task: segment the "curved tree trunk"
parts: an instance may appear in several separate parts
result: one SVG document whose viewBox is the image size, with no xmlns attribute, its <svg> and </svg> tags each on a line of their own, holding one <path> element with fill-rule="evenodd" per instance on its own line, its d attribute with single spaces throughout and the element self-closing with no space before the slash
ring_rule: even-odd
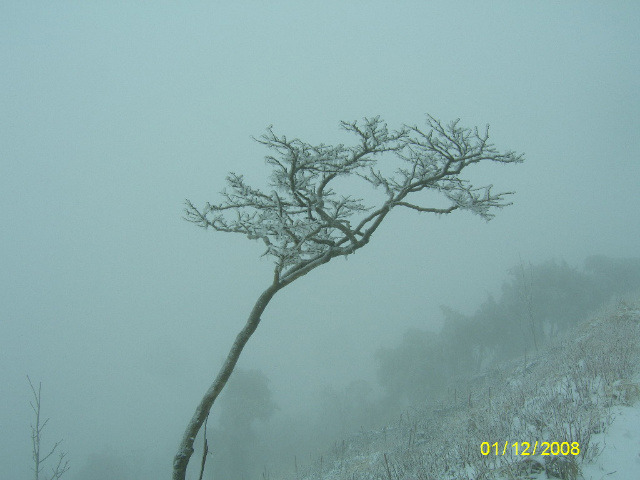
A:
<svg viewBox="0 0 640 480">
<path fill-rule="evenodd" d="M 521 163 L 524 156 L 511 151 L 501 153 L 490 143 L 488 125 L 484 133 L 459 126 L 459 119 L 445 125 L 428 115 L 427 124 L 430 130 L 425 132 L 416 126 L 405 125 L 392 133 L 379 117 L 364 119 L 364 123 L 341 122 L 342 128 L 356 135 L 358 141 L 354 147 L 320 145 L 315 146 L 297 139 L 289 140 L 284 136 L 276 136 L 270 126 L 258 142 L 278 152 L 265 158 L 273 168 L 270 186 L 276 189 L 266 193 L 248 186 L 241 175 L 231 174 L 226 178 L 231 191 L 223 193 L 224 201 L 216 206 L 209 203 L 200 211 L 186 199 L 185 219 L 202 227 L 228 233 L 239 233 L 251 240 L 263 240 L 267 247 L 265 253 L 275 260 L 274 281 L 262 294 L 256 303 L 244 327 L 237 337 L 219 374 L 203 398 L 187 428 L 174 461 L 173 480 L 184 480 L 194 441 L 214 402 L 226 383 L 244 346 L 259 324 L 262 312 L 277 291 L 321 265 L 338 256 L 351 254 L 368 243 L 374 233 L 393 208 L 404 207 L 424 213 L 448 214 L 456 210 L 468 210 L 488 220 L 494 217 L 493 210 L 510 205 L 504 198 L 514 192 L 491 193 L 492 185 L 476 188 L 460 176 L 462 169 L 480 162 Z M 377 207 L 350 196 L 339 198 L 329 185 L 333 181 L 352 174 L 367 182 L 374 188 L 383 187 L 387 199 Z M 391 153 L 410 165 L 387 177 L 375 169 L 375 155 Z M 438 208 L 410 201 L 411 195 L 424 190 L 443 193 L 451 203 L 449 207 Z"/>
<path fill-rule="evenodd" d="M 186 429 L 173 463 L 173 480 L 185 480 L 186 472 L 189 461 L 194 451 L 193 445 L 196 437 L 210 411 L 213 404 L 227 382 L 236 364 L 242 350 L 260 322 L 262 313 L 274 295 L 284 285 L 274 283 L 262 293 L 253 308 L 245 325 L 238 335 L 225 361 L 216 378 L 203 397 Z"/>
</svg>

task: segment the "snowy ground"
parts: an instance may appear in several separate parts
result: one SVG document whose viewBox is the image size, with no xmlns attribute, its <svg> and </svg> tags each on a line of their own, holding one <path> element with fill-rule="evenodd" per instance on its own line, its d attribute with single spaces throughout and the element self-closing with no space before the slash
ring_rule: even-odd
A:
<svg viewBox="0 0 640 480">
<path fill-rule="evenodd" d="M 319 461 L 290 477 L 299 480 L 507 480 L 560 478 L 566 480 L 640 480 L 640 306 L 621 303 L 583 322 L 550 343 L 536 358 L 516 359 L 501 365 L 461 387 L 459 391 L 470 391 L 474 399 L 474 406 L 444 404 L 437 407 L 408 409 L 398 423 L 376 431 L 360 432 L 338 444 Z M 498 441 L 578 441 L 585 452 L 579 458 L 529 457 L 510 454 L 481 456 L 478 448 L 483 441 Z"/>
<path fill-rule="evenodd" d="M 640 401 L 631 407 L 619 406 L 614 409 L 614 420 L 605 433 L 596 435 L 596 441 L 602 442 L 604 446 L 602 453 L 593 463 L 581 466 L 584 480 L 640 480 Z"/>
<path fill-rule="evenodd" d="M 604 446 L 601 454 L 591 463 L 585 463 L 581 465 L 581 473 L 580 480 L 640 480 L 640 401 L 633 406 L 618 406 L 614 408 L 614 418 L 606 433 L 596 434 L 592 440 Z M 527 478 L 533 480 L 545 480 L 549 478 L 545 472 L 540 472 Z M 508 480 L 508 477 L 503 477 L 499 480 Z"/>
</svg>

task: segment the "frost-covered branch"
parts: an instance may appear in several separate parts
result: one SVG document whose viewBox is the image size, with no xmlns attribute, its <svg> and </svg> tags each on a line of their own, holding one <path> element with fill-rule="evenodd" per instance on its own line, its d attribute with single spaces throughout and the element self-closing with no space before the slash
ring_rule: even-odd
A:
<svg viewBox="0 0 640 480">
<path fill-rule="evenodd" d="M 489 140 L 489 130 L 468 129 L 460 126 L 459 120 L 444 124 L 428 115 L 426 129 L 406 125 L 392 132 L 379 117 L 366 118 L 361 122 L 341 122 L 341 127 L 356 136 L 355 146 L 313 144 L 275 134 L 271 126 L 257 141 L 273 151 L 265 160 L 273 169 L 269 179 L 269 189 L 264 191 L 248 185 L 242 175 L 232 173 L 227 178 L 228 188 L 222 192 L 223 202 L 216 204 L 207 203 L 201 210 L 186 200 L 185 219 L 205 228 L 210 227 L 217 231 L 243 234 L 250 239 L 261 240 L 266 246 L 265 255 L 273 256 L 280 280 L 304 265 L 329 253 L 332 257 L 351 253 L 365 245 L 384 217 L 395 207 L 406 207 L 420 212 L 446 214 L 459 210 L 468 210 L 488 220 L 493 218 L 495 209 L 510 205 L 506 198 L 513 192 L 493 193 L 490 186 L 475 187 L 458 176 L 464 168 L 482 161 L 505 163 L 520 163 L 524 157 L 511 151 L 501 154 Z M 366 181 L 374 188 L 383 187 L 387 200 L 381 205 L 372 205 L 350 195 L 340 195 L 331 187 L 334 180 L 351 175 Z M 445 207 L 426 205 L 411 199 L 422 190 L 439 191 L 450 205 Z M 383 156 L 385 162 L 396 160 L 399 164 L 392 175 L 386 175 L 375 168 Z"/>
</svg>

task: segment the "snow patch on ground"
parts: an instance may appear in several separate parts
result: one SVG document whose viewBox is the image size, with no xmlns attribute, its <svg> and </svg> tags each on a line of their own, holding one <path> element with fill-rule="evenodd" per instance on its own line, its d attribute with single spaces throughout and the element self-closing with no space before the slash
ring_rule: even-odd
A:
<svg viewBox="0 0 640 480">
<path fill-rule="evenodd" d="M 583 480 L 636 480 L 640 479 L 640 403 L 632 407 L 620 406 L 614 408 L 614 420 L 605 433 L 594 435 L 594 441 L 598 441 L 602 447 L 602 454 L 591 464 L 582 465 Z"/>
</svg>

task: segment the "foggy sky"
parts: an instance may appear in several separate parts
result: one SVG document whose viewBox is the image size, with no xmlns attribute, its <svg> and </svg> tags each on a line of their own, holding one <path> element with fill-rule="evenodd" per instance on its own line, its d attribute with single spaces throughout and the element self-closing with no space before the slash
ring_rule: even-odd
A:
<svg viewBox="0 0 640 480">
<path fill-rule="evenodd" d="M 88 454 L 112 450 L 139 463 L 145 478 L 169 478 L 172 458 L 185 426 L 260 292 L 269 284 L 273 269 L 260 244 L 241 237 L 201 230 L 181 219 L 185 197 L 199 205 L 218 201 L 228 171 L 245 174 L 250 183 L 262 187 L 269 171 L 263 159 L 267 151 L 253 140 L 272 123 L 275 131 L 313 143 L 350 143 L 338 123 L 380 114 L 394 129 L 405 123 L 423 125 L 426 112 L 447 122 L 459 117 L 466 127 L 491 125 L 492 140 L 499 149 L 526 153 L 525 164 L 471 167 L 467 176 L 479 185 L 493 183 L 495 191 L 515 190 L 514 203 L 489 223 L 466 213 L 439 218 L 395 211 L 366 247 L 346 261 L 338 258 L 278 293 L 238 363 L 242 368 L 259 368 L 269 377 L 274 398 L 282 410 L 302 408 L 324 384 L 342 385 L 355 378 L 374 380 L 373 352 L 381 345 L 394 345 L 409 326 L 438 330 L 443 303 L 470 314 L 489 293 L 498 293 L 507 269 L 522 260 L 533 263 L 556 257 L 578 267 L 587 255 L 640 256 L 639 243 L 640 6 L 635 2 L 330 2 L 203 2 L 188 5 L 60 2 L 53 4 L 3 2 L 0 11 L 0 461 L 3 478 L 30 479 L 30 392 L 25 375 L 43 383 L 43 414 L 51 419 L 45 433 L 45 445 L 63 437 L 74 470 L 79 471 Z"/>
</svg>

